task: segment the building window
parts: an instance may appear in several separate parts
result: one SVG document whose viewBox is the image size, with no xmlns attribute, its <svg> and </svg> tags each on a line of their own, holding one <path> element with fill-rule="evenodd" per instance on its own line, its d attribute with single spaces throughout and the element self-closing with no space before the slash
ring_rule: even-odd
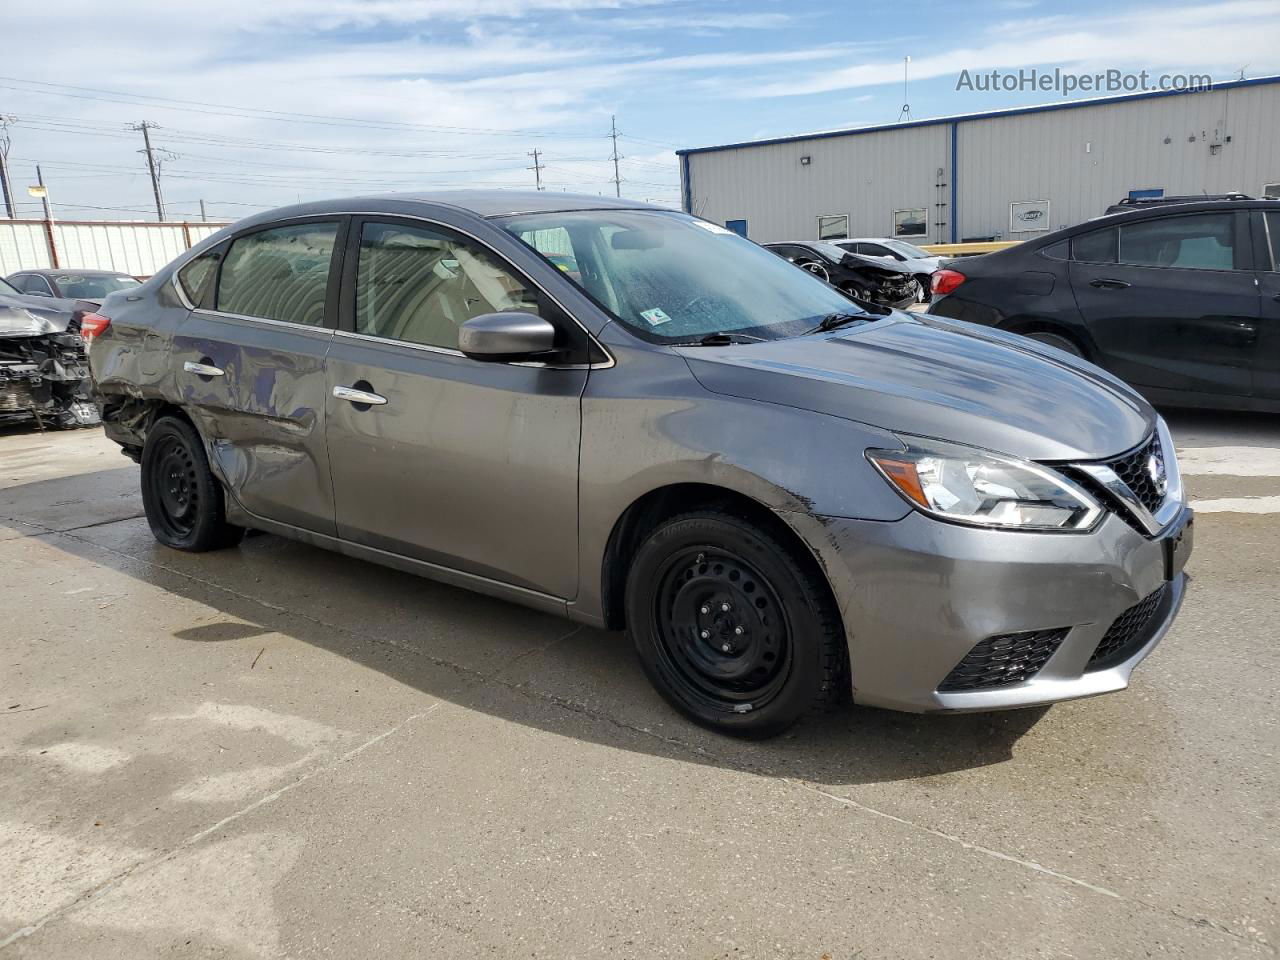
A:
<svg viewBox="0 0 1280 960">
<path fill-rule="evenodd" d="M 726 228 L 744 238 L 748 238 L 748 221 L 745 219 L 737 219 L 733 220 L 727 220 L 725 223 Z"/>
<path fill-rule="evenodd" d="M 925 236 L 927 231 L 926 212 L 924 208 L 895 209 L 893 216 L 894 220 L 894 236 L 902 237 Z"/>
<path fill-rule="evenodd" d="M 845 239 L 849 238 L 849 215 L 818 216 L 818 240 L 823 241 Z"/>
</svg>

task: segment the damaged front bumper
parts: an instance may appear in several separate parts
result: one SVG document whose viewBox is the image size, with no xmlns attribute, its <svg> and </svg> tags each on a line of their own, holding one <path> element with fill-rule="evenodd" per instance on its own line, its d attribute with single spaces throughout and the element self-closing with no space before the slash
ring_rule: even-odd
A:
<svg viewBox="0 0 1280 960">
<path fill-rule="evenodd" d="M 48 426 L 71 427 L 91 425 L 100 422 L 98 411 L 92 399 L 86 343 L 79 333 L 78 326 L 74 321 L 66 330 L 52 333 L 0 336 L 0 421 L 14 419 L 34 419 L 41 428 Z"/>
</svg>

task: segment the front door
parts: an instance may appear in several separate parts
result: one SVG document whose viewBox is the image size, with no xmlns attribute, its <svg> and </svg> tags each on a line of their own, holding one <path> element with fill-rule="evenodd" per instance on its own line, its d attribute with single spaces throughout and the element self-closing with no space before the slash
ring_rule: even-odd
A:
<svg viewBox="0 0 1280 960">
<path fill-rule="evenodd" d="M 233 239 L 195 308 L 175 332 L 170 359 L 184 409 L 194 417 L 211 450 L 211 456 L 235 500 L 251 514 L 330 536 L 334 535 L 333 500 L 325 445 L 326 385 L 324 364 L 336 324 L 337 278 L 334 264 L 344 223 L 333 218 L 291 223 L 245 234 Z"/>
<path fill-rule="evenodd" d="M 1259 338 L 1259 299 L 1249 257 L 1248 220 L 1246 213 L 1226 211 L 1156 217 L 1077 236 L 1072 239 L 1071 286 L 1081 313 L 1100 354 L 1101 365 L 1138 388 L 1241 397 L 1251 394 L 1253 361 Z"/>
<path fill-rule="evenodd" d="M 344 272 L 343 329 L 335 338 L 328 365 L 328 442 L 340 538 L 564 599 L 573 598 L 577 588 L 577 497 L 581 396 L 588 378 L 586 369 L 469 360 L 458 351 L 458 327 L 469 317 L 511 309 L 539 313 L 558 325 L 566 319 L 515 270 L 488 249 L 441 224 L 373 217 L 353 222 Z"/>
</svg>

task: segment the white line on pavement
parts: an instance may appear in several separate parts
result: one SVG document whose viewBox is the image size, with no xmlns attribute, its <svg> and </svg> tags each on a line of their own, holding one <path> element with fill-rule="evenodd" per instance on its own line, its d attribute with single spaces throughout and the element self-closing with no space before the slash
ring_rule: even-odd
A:
<svg viewBox="0 0 1280 960">
<path fill-rule="evenodd" d="M 1197 513 L 1207 513 L 1220 512 L 1261 514 L 1268 513 L 1280 513 L 1280 496 L 1258 496 L 1212 499 L 1194 501 L 1190 504 Z"/>
<path fill-rule="evenodd" d="M 1194 475 L 1215 475 L 1280 477 L 1280 448 L 1252 446 L 1218 446 L 1214 447 L 1189 447 L 1178 450 L 1178 461 L 1183 474 Z"/>
</svg>

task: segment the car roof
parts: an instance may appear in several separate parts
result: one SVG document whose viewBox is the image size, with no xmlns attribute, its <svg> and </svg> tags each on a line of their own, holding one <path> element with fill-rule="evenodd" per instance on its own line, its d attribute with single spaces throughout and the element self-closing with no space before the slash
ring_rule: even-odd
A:
<svg viewBox="0 0 1280 960">
<path fill-rule="evenodd" d="M 545 191 L 490 190 L 411 191 L 347 197 L 303 203 L 274 209 L 253 215 L 240 222 L 237 227 L 294 217 L 361 212 L 366 212 L 368 204 L 375 204 L 379 213 L 412 213 L 424 207 L 448 207 L 467 212 L 482 218 L 524 214 L 610 209 L 639 209 L 673 212 L 671 208 L 626 199 Z"/>
<path fill-rule="evenodd" d="M 1094 229 L 1116 223 L 1159 218 L 1188 213 L 1228 210 L 1268 209 L 1280 210 L 1280 197 L 1259 199 L 1203 200 L 1184 202 L 1169 202 L 1162 204 L 1136 205 L 1129 209 L 1091 219 L 1064 229 L 1059 232 L 1076 231 L 1082 228 Z"/>
<path fill-rule="evenodd" d="M 131 277 L 132 275 L 124 271 L 95 269 L 61 268 L 57 269 L 51 268 L 35 268 L 15 271 L 10 276 L 21 274 L 25 275 L 32 274 L 48 277 L 69 276 L 89 277 L 100 276 L 120 276 Z"/>
</svg>

